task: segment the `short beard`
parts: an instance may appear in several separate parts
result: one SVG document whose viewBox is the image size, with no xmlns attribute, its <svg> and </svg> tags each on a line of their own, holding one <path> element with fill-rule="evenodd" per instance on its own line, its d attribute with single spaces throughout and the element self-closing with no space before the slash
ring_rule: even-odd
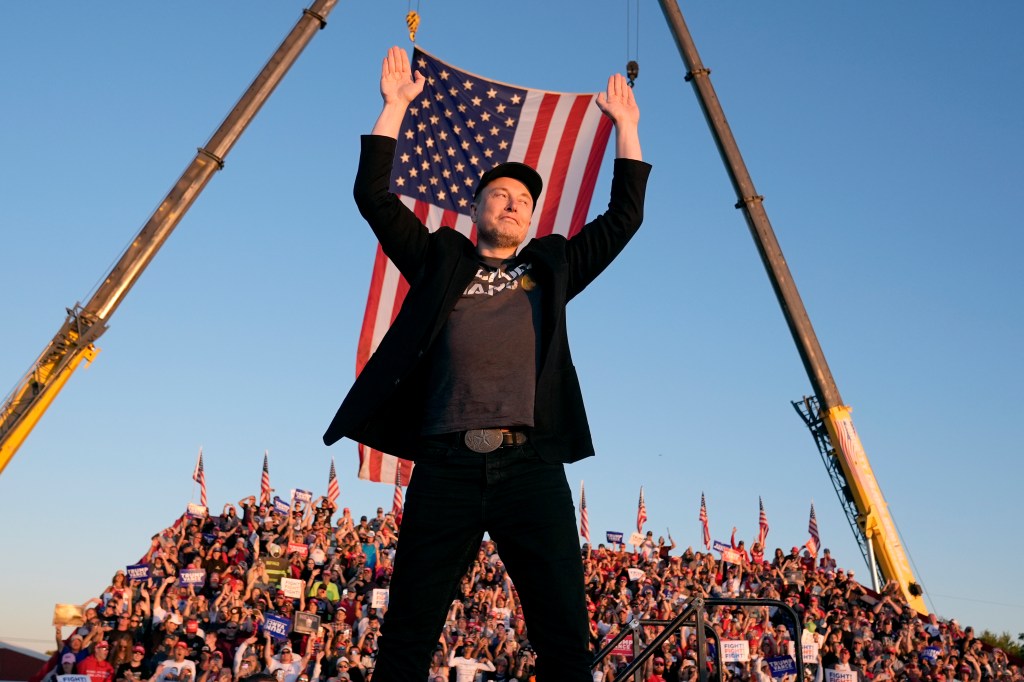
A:
<svg viewBox="0 0 1024 682">
<path fill-rule="evenodd" d="M 519 238 L 518 234 L 513 234 L 497 230 L 489 230 L 485 231 L 478 228 L 478 240 L 482 241 L 494 248 L 498 248 L 502 249 L 509 248 L 517 248 L 522 244 L 523 240 Z"/>
</svg>

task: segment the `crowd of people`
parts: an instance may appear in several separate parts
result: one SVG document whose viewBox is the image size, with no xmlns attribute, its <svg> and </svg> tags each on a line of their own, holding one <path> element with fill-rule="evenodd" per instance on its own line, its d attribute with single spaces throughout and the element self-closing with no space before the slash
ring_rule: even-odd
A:
<svg viewBox="0 0 1024 682">
<path fill-rule="evenodd" d="M 323 498 L 285 511 L 250 496 L 216 514 L 185 516 L 156 536 L 139 564 L 117 571 L 101 595 L 84 605 L 84 622 L 68 635 L 57 625 L 57 662 L 43 682 L 55 682 L 61 674 L 87 675 L 90 682 L 234 682 L 260 673 L 281 682 L 366 682 L 372 680 L 379 628 L 386 615 L 386 593 L 400 533 L 400 518 L 382 508 L 356 521 L 347 507 L 335 520 L 335 508 Z M 693 596 L 771 599 L 788 603 L 800 620 L 791 624 L 784 610 L 761 606 L 715 607 L 706 615 L 722 641 L 745 641 L 749 655 L 716 667 L 712 641 L 706 664 L 716 682 L 772 682 L 772 661 L 791 653 L 790 641 L 812 654 L 805 658 L 805 674 L 819 682 L 852 682 L 851 672 L 858 682 L 1016 682 L 1024 680 L 1020 667 L 1001 651 L 982 644 L 970 627 L 913 612 L 894 582 L 877 593 L 858 583 L 853 571 L 839 568 L 827 548 L 816 558 L 804 548 L 776 549 L 770 559 L 756 542 L 748 550 L 735 543 L 731 564 L 692 547 L 676 553 L 676 543 L 649 535 L 639 548 L 603 544 L 581 547 L 594 653 L 633 620 L 672 620 Z M 494 542 L 485 539 L 462 580 L 434 654 L 426 682 L 531 681 L 536 660 L 514 586 L 508 578 Z M 698 678 L 697 633 L 688 626 L 670 636 L 644 664 L 643 680 L 695 682 Z M 596 682 L 620 681 L 631 656 L 624 652 L 611 654 L 595 667 Z M 656 625 L 633 630 L 642 649 L 662 630 Z"/>
</svg>

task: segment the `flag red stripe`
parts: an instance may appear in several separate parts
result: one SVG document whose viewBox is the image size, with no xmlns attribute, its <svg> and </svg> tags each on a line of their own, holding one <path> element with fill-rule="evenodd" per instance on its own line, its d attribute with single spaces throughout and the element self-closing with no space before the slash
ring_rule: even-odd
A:
<svg viewBox="0 0 1024 682">
<path fill-rule="evenodd" d="M 587 160 L 581 189 L 572 215 L 568 237 L 575 235 L 585 223 L 601 164 L 612 127 L 611 121 L 603 115 L 598 125 L 597 134 Z"/>
<path fill-rule="evenodd" d="M 373 333 L 379 309 L 383 284 L 385 276 L 385 272 L 389 262 L 379 244 L 376 250 L 374 266 L 372 273 L 367 303 L 357 348 L 356 371 L 357 375 L 365 365 L 373 351 Z"/>
<path fill-rule="evenodd" d="M 534 168 L 538 166 L 548 131 L 560 97 L 554 93 L 545 93 L 537 111 L 537 115 L 532 134 L 523 163 Z"/>
<path fill-rule="evenodd" d="M 592 95 L 581 95 L 574 98 L 564 128 L 560 137 L 554 161 L 545 190 L 545 208 L 537 228 L 536 237 L 548 236 L 553 231 L 568 171 L 581 125 L 592 100 Z"/>
<path fill-rule="evenodd" d="M 369 451 L 371 455 L 370 466 L 370 472 L 371 480 L 375 480 L 379 481 L 382 480 L 381 474 L 382 462 L 382 457 L 383 453 L 375 449 L 369 448 Z"/>
</svg>

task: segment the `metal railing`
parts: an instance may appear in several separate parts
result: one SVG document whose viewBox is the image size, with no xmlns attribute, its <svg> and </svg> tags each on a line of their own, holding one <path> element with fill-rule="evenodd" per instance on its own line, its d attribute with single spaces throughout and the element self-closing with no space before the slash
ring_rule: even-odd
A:
<svg viewBox="0 0 1024 682">
<path fill-rule="evenodd" d="M 626 680 L 632 676 L 636 682 L 641 682 L 642 668 L 647 659 L 657 654 L 662 644 L 685 627 L 695 627 L 697 639 L 697 660 L 698 682 L 709 682 L 709 669 L 707 665 L 707 641 L 709 636 L 714 643 L 715 670 L 722 671 L 722 650 L 720 638 L 717 632 L 707 620 L 706 608 L 718 606 L 740 606 L 775 607 L 789 615 L 788 629 L 793 642 L 797 671 L 796 681 L 803 681 L 803 662 L 800 635 L 800 620 L 793 609 L 784 602 L 775 600 L 694 597 L 685 602 L 682 610 L 673 620 L 633 619 L 613 637 L 595 656 L 592 669 L 597 668 L 628 635 L 633 635 L 633 659 L 615 679 Z M 652 626 L 664 628 L 641 649 L 641 627 Z"/>
</svg>

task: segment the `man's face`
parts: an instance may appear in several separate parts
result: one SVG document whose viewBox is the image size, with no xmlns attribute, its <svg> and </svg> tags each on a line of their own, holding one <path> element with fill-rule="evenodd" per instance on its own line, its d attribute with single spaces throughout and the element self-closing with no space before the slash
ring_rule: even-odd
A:
<svg viewBox="0 0 1024 682">
<path fill-rule="evenodd" d="M 534 207 L 532 198 L 527 188 L 522 182 L 510 177 L 499 177 L 486 186 L 471 207 L 471 217 L 478 231 L 478 242 L 481 247 L 504 248 L 516 248 L 525 240 L 532 217 Z"/>
<path fill-rule="evenodd" d="M 95 657 L 100 660 L 105 660 L 109 650 L 107 646 L 103 646 L 97 645 L 94 650 Z"/>
</svg>

